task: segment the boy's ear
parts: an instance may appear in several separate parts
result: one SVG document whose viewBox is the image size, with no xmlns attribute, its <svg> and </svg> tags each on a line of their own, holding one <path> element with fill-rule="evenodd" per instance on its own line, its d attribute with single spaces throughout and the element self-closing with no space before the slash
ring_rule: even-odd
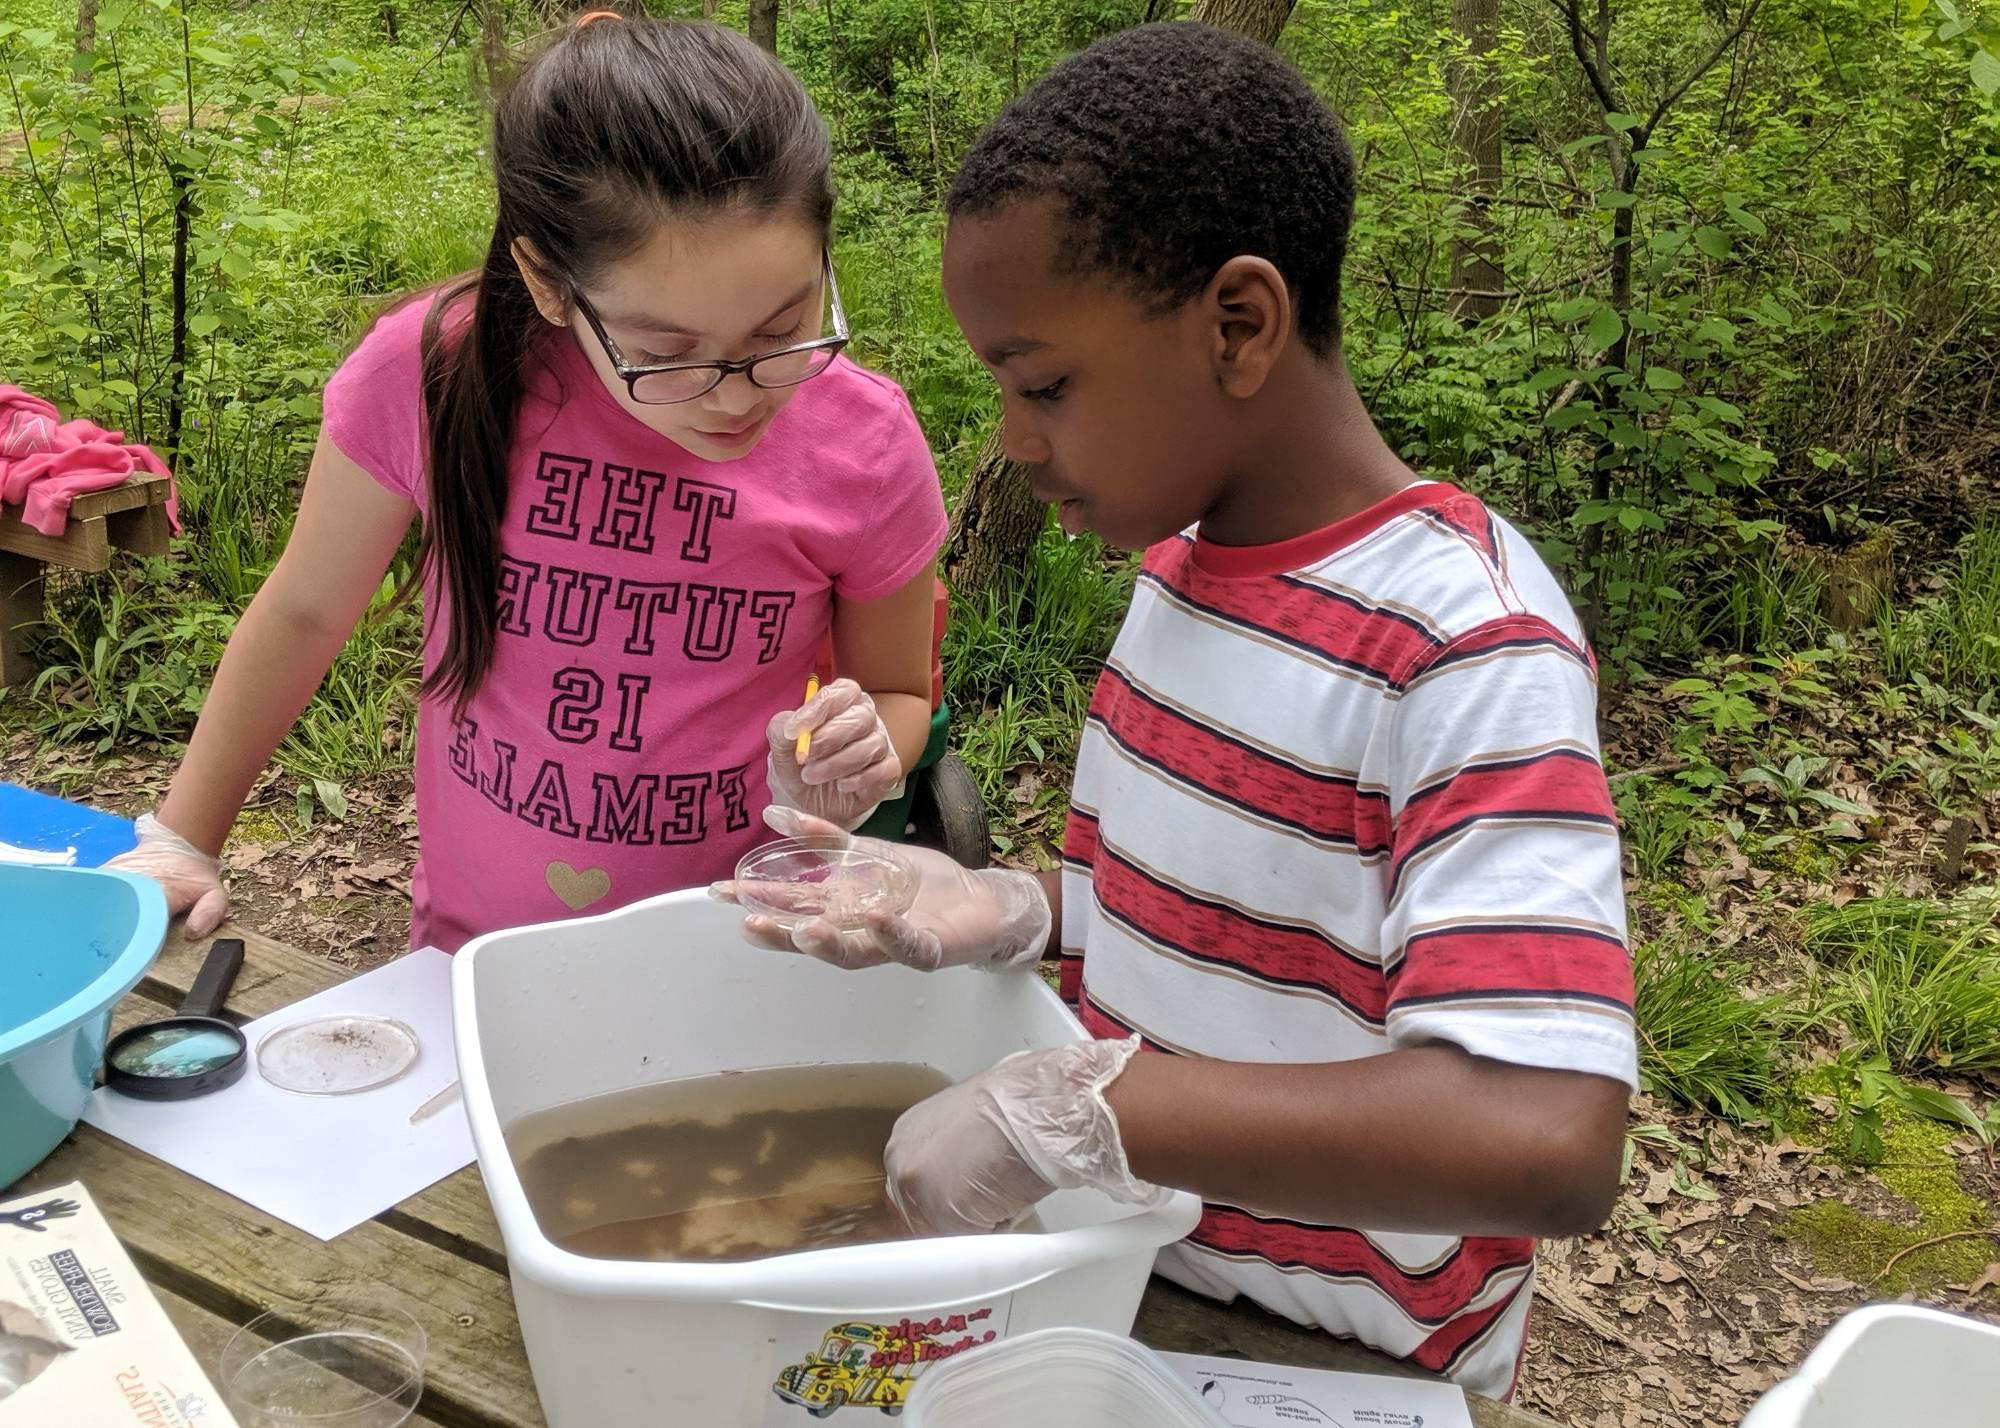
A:
<svg viewBox="0 0 2000 1428">
<path fill-rule="evenodd" d="M 1218 379 L 1227 395 L 1239 398 L 1253 397 L 1262 387 L 1290 339 L 1293 315 L 1288 286 L 1279 271 L 1267 259 L 1241 254 L 1222 265 L 1211 280 L 1202 300 L 1214 323 L 1214 353 Z"/>
<path fill-rule="evenodd" d="M 531 240 L 518 235 L 510 244 L 510 252 L 537 309 L 544 319 L 553 325 L 566 327 L 568 323 L 567 289 L 542 260 Z"/>
</svg>

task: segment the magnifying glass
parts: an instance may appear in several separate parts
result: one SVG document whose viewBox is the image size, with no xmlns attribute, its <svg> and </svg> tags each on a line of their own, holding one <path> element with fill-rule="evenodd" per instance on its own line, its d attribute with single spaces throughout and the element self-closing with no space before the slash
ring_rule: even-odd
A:
<svg viewBox="0 0 2000 1428">
<path fill-rule="evenodd" d="M 247 1042 L 238 1027 L 218 1016 L 244 961 L 244 943 L 239 939 L 221 939 L 213 945 L 189 993 L 174 1015 L 129 1028 L 112 1039 L 106 1051 L 106 1085 L 130 1097 L 163 1101 L 189 1099 L 226 1088 L 239 1080 L 248 1065 Z"/>
</svg>

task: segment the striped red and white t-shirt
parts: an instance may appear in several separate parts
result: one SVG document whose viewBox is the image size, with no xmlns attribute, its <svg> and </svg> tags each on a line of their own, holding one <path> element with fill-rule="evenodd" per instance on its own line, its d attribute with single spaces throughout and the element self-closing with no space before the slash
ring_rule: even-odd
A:
<svg viewBox="0 0 2000 1428">
<path fill-rule="evenodd" d="M 1081 748 L 1066 841 L 1062 940 L 1065 988 L 1095 1035 L 1142 1035 L 1149 1050 L 1284 1064 L 1353 1059 L 1436 1041 L 1510 1063 L 1637 1079 L 1618 836 L 1596 736 L 1594 668 L 1567 599 L 1523 537 L 1466 492 L 1423 482 L 1338 525 L 1277 545 L 1241 549 L 1182 535 L 1151 550 L 1091 708 Z M 1262 1215 L 1247 1207 L 1211 1202 L 1192 1237 L 1162 1254 L 1161 1273 L 1212 1297 L 1247 1296 L 1274 1312 L 1360 1340 L 1494 1396 L 1511 1390 L 1532 1295 L 1533 1240 L 1365 1232 Z"/>
</svg>

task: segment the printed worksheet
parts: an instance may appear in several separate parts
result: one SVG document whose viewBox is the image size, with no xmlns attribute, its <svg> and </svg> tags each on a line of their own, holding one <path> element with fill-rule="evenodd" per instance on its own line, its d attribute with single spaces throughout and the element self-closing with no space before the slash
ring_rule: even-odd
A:
<svg viewBox="0 0 2000 1428">
<path fill-rule="evenodd" d="M 1212 1414 L 1231 1428 L 1295 1428 L 1299 1425 L 1327 1425 L 1331 1428 L 1472 1428 L 1463 1393 L 1457 1386 L 1421 1380 L 1286 1367 L 1243 1361 L 1166 1353 L 1159 1356 L 1195 1389 Z"/>
</svg>

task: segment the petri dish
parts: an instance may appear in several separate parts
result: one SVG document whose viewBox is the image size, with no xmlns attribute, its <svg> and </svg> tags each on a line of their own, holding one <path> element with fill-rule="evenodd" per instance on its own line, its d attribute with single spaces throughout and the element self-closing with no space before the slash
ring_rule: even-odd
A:
<svg viewBox="0 0 2000 1428">
<path fill-rule="evenodd" d="M 226 1344 L 217 1367 L 217 1383 L 236 1420 L 247 1428 L 399 1428 L 412 1416 L 423 1387 L 428 1335 L 414 1318 L 398 1309 L 337 1297 L 266 1313 L 245 1326 Z"/>
<path fill-rule="evenodd" d="M 736 901 L 746 911 L 766 917 L 789 929 L 821 918 L 842 929 L 862 927 L 872 912 L 899 914 L 908 910 L 916 896 L 916 878 L 906 863 L 882 851 L 832 838 L 783 838 L 753 850 L 738 863 L 735 876 Z"/>
<path fill-rule="evenodd" d="M 416 1033 L 406 1023 L 387 1017 L 355 1013 L 343 1013 L 305 1020 L 273 1029 L 258 1040 L 255 1062 L 265 1080 L 281 1089 L 304 1095 L 343 1095 L 369 1090 L 391 1083 L 407 1073 L 417 1060 L 420 1048 Z"/>
</svg>

